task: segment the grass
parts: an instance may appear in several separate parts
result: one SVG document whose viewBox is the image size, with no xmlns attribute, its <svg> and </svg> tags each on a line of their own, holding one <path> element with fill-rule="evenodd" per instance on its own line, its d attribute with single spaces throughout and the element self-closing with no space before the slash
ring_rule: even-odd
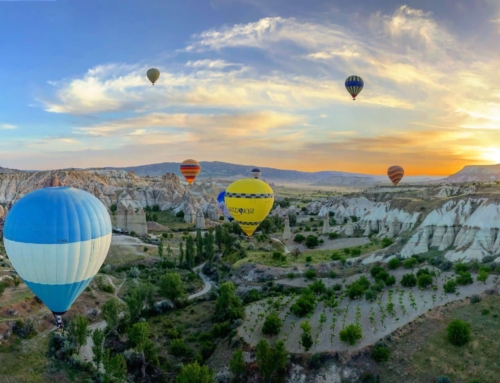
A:
<svg viewBox="0 0 500 383">
<path fill-rule="evenodd" d="M 440 375 L 448 375 L 452 382 L 463 382 L 467 383 L 475 379 L 482 382 L 495 382 L 500 374 L 500 362 L 497 357 L 500 353 L 500 345 L 497 340 L 500 321 L 497 316 L 500 312 L 500 296 L 488 296 L 478 303 L 473 305 L 467 302 L 464 306 L 450 310 L 444 309 L 443 316 L 433 319 L 427 319 L 414 326 L 410 334 L 391 346 L 392 355 L 398 353 L 398 358 L 389 361 L 388 365 L 383 367 L 380 376 L 382 381 L 389 383 L 401 381 L 400 371 L 404 371 L 408 373 L 404 380 L 419 382 L 430 381 Z M 452 319 L 463 319 L 471 325 L 471 342 L 463 347 L 457 347 L 450 344 L 446 338 L 446 326 Z M 491 314 L 483 315 L 483 310 L 489 310 Z M 388 368 L 389 363 L 393 368 Z"/>
<path fill-rule="evenodd" d="M 171 229 L 193 229 L 193 224 L 185 223 L 184 218 L 176 217 L 172 210 L 164 210 L 166 211 L 153 212 L 150 214 L 157 214 L 158 218 L 157 222 L 162 225 L 166 226 Z"/>
</svg>

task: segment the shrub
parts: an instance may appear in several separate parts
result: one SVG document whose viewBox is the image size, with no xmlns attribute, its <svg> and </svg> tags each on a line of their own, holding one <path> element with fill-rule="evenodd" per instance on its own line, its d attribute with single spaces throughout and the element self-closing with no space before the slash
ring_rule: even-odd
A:
<svg viewBox="0 0 500 383">
<path fill-rule="evenodd" d="M 438 376 L 440 377 L 436 378 L 436 383 L 451 383 L 451 380 L 446 376 Z"/>
<path fill-rule="evenodd" d="M 469 271 L 469 266 L 463 263 L 457 263 L 454 269 L 455 273 L 460 274 L 460 273 Z"/>
<path fill-rule="evenodd" d="M 293 279 L 295 278 L 295 274 L 292 272 L 291 272 L 287 274 L 287 278 L 289 279 Z"/>
<path fill-rule="evenodd" d="M 426 288 L 430 285 L 432 284 L 432 276 L 431 276 L 428 274 L 423 274 L 419 276 L 417 281 L 418 285 L 421 289 L 425 289 Z"/>
<path fill-rule="evenodd" d="M 362 297 L 365 292 L 365 290 L 363 286 L 358 282 L 354 282 L 349 286 L 347 294 L 351 300 L 354 299 Z"/>
<path fill-rule="evenodd" d="M 278 335 L 280 331 L 283 324 L 283 323 L 279 316 L 277 312 L 272 312 L 274 313 L 269 314 L 266 318 L 262 328 L 262 333 L 265 335 Z"/>
<path fill-rule="evenodd" d="M 273 251 L 272 258 L 275 260 L 279 260 L 281 259 L 283 254 L 281 252 L 277 251 L 275 251 L 274 253 Z"/>
<path fill-rule="evenodd" d="M 331 260 L 336 261 L 334 260 L 339 260 L 343 257 L 337 252 L 334 252 L 331 257 Z"/>
<path fill-rule="evenodd" d="M 309 248 L 313 248 L 317 246 L 318 246 L 319 242 L 318 237 L 314 235 L 308 235 L 305 242 L 305 246 Z"/>
<path fill-rule="evenodd" d="M 452 280 L 450 280 L 444 284 L 443 287 L 444 291 L 447 293 L 455 293 L 457 284 L 456 281 Z"/>
<path fill-rule="evenodd" d="M 481 313 L 483 314 L 481 315 L 487 315 L 491 312 L 487 309 L 483 309 Z"/>
<path fill-rule="evenodd" d="M 351 249 L 349 248 L 344 248 L 343 250 L 344 254 L 349 255 L 351 251 Z"/>
<path fill-rule="evenodd" d="M 403 276 L 401 280 L 401 285 L 405 287 L 412 287 L 416 286 L 417 282 L 417 280 L 414 274 L 410 273 L 404 275 Z"/>
<path fill-rule="evenodd" d="M 297 316 L 302 317 L 308 314 L 313 312 L 316 306 L 316 301 L 315 297 L 313 293 L 310 289 L 304 289 L 301 295 L 291 307 L 291 312 Z"/>
<path fill-rule="evenodd" d="M 379 363 L 382 362 L 388 361 L 390 354 L 390 350 L 386 346 L 378 345 L 377 344 L 372 351 L 371 355 L 372 359 Z"/>
<path fill-rule="evenodd" d="M 321 354 L 317 353 L 314 353 L 308 363 L 310 369 L 319 369 L 322 365 L 323 363 Z"/>
<path fill-rule="evenodd" d="M 385 272 L 385 269 L 380 266 L 375 266 L 370 269 L 370 273 L 374 279 L 377 275 L 382 272 Z"/>
<path fill-rule="evenodd" d="M 383 284 L 378 282 L 376 283 L 371 285 L 370 288 L 372 290 L 376 292 L 381 292 L 384 288 Z"/>
<path fill-rule="evenodd" d="M 447 333 L 447 338 L 450 343 L 456 346 L 461 346 L 465 344 L 470 341 L 470 325 L 466 322 L 459 319 L 455 319 L 448 325 L 446 329 Z"/>
<path fill-rule="evenodd" d="M 412 269 L 413 267 L 417 265 L 418 261 L 416 258 L 410 257 L 412 258 L 408 258 L 403 262 L 403 266 L 408 269 Z"/>
<path fill-rule="evenodd" d="M 334 271 L 330 271 L 329 275 L 330 279 L 331 277 L 332 279 L 337 277 L 337 275 Z"/>
<path fill-rule="evenodd" d="M 418 277 L 422 275 L 426 275 L 424 274 L 431 275 L 432 277 L 433 273 L 427 268 L 421 268 L 423 269 L 419 269 L 416 274 L 417 278 Z"/>
<path fill-rule="evenodd" d="M 322 280 L 317 280 L 309 286 L 309 289 L 316 294 L 321 294 L 326 292 L 326 287 Z"/>
<path fill-rule="evenodd" d="M 453 263 L 451 261 L 447 260 L 445 260 L 439 267 L 440 270 L 445 271 L 449 271 L 453 267 Z"/>
<path fill-rule="evenodd" d="M 361 255 L 361 249 L 357 248 L 355 248 L 351 250 L 351 254 L 354 258 L 354 256 L 358 256 Z"/>
<path fill-rule="evenodd" d="M 338 238 L 338 234 L 335 232 L 331 232 L 330 234 L 329 232 L 328 238 L 332 240 Z"/>
<path fill-rule="evenodd" d="M 301 243 L 306 239 L 304 235 L 300 234 L 296 234 L 293 240 L 294 242 Z"/>
<path fill-rule="evenodd" d="M 389 275 L 391 276 L 389 276 L 385 279 L 385 283 L 387 286 L 391 286 L 395 284 L 396 283 L 396 279 L 395 276 Z"/>
<path fill-rule="evenodd" d="M 306 258 L 306 262 L 310 263 L 311 261 L 312 263 L 312 257 L 311 256 L 307 256 Z"/>
<path fill-rule="evenodd" d="M 377 292 L 371 289 L 365 292 L 365 299 L 370 302 L 374 302 L 377 298 Z"/>
<path fill-rule="evenodd" d="M 401 263 L 401 260 L 397 258 L 392 258 L 388 263 L 388 265 L 389 269 L 394 270 L 400 267 Z"/>
<path fill-rule="evenodd" d="M 335 291 L 341 291 L 342 289 L 342 285 L 339 283 L 337 283 L 333 285 L 332 288 Z"/>
<path fill-rule="evenodd" d="M 481 296 L 477 295 L 473 295 L 471 298 L 471 303 L 473 304 L 478 303 L 482 300 Z"/>
<path fill-rule="evenodd" d="M 362 332 L 361 327 L 354 324 L 347 325 L 344 329 L 339 332 L 339 336 L 341 340 L 342 341 L 351 344 L 349 345 L 353 345 L 357 342 L 356 341 L 361 339 L 362 337 Z"/>
<path fill-rule="evenodd" d="M 308 269 L 305 274 L 305 277 L 308 279 L 314 279 L 316 276 L 316 271 L 313 269 Z"/>
<path fill-rule="evenodd" d="M 386 237 L 383 238 L 381 243 L 383 248 L 387 247 L 393 244 L 393 241 L 390 239 Z"/>
<path fill-rule="evenodd" d="M 467 272 L 460 272 L 458 276 L 456 278 L 456 282 L 461 285 L 473 284 L 473 279 L 471 273 L 466 271 Z"/>
<path fill-rule="evenodd" d="M 190 355 L 191 351 L 185 344 L 183 338 L 178 338 L 180 339 L 176 339 L 172 340 L 169 348 L 169 352 L 173 355 L 179 357 L 187 356 Z"/>
</svg>

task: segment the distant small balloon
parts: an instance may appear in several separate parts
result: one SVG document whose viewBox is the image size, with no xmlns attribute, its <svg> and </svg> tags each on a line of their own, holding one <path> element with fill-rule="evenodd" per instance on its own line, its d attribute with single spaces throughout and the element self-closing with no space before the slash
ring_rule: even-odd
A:
<svg viewBox="0 0 500 383">
<path fill-rule="evenodd" d="M 390 166 L 387 172 L 389 179 L 393 182 L 394 186 L 397 186 L 399 182 L 400 182 L 404 175 L 404 169 L 400 166 L 395 165 L 395 166 Z"/>
<path fill-rule="evenodd" d="M 261 174 L 261 170 L 257 168 L 254 168 L 252 171 L 252 173 L 255 179 L 258 179 L 259 178 Z"/>
<path fill-rule="evenodd" d="M 364 82 L 362 78 L 356 75 L 352 75 L 354 76 L 350 76 L 346 79 L 345 84 L 346 89 L 353 98 L 353 102 L 354 101 L 356 97 L 362 90 L 364 86 Z"/>
<path fill-rule="evenodd" d="M 496 177 L 495 176 L 491 176 L 490 179 L 490 181 L 494 181 L 492 182 L 496 181 Z"/>
<path fill-rule="evenodd" d="M 201 171 L 201 167 L 198 161 L 192 159 L 188 159 L 184 161 L 183 161 L 181 165 L 180 166 L 180 170 L 183 175 L 190 186 L 193 183 L 196 177 L 200 172 Z"/>
<path fill-rule="evenodd" d="M 158 80 L 160 76 L 160 72 L 159 70 L 155 68 L 152 68 L 147 71 L 147 76 L 150 81 L 151 81 L 153 86 L 154 86 L 154 83 Z"/>
</svg>

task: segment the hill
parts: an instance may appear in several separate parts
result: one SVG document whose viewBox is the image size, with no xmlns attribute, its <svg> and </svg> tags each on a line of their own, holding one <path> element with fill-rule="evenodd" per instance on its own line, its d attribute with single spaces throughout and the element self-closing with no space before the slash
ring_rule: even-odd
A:
<svg viewBox="0 0 500 383">
<path fill-rule="evenodd" d="M 500 163 L 495 165 L 472 165 L 466 166 L 458 172 L 446 178 L 445 181 L 450 182 L 473 182 L 471 181 L 487 182 L 491 181 L 491 177 L 495 177 L 495 180 L 500 180 Z"/>
<path fill-rule="evenodd" d="M 200 163 L 202 170 L 198 178 L 237 178 L 247 176 L 251 176 L 251 170 L 256 167 L 262 170 L 262 178 L 274 181 L 302 182 L 313 183 L 329 177 L 355 177 L 372 177 L 363 174 L 335 171 L 305 172 L 293 170 L 285 170 L 267 167 L 262 167 L 251 165 L 241 165 L 215 161 L 215 162 L 202 161 Z M 106 169 L 110 169 L 132 171 L 139 176 L 156 176 L 168 173 L 173 173 L 180 176 L 179 167 L 181 163 L 169 162 L 155 164 L 118 168 L 107 167 Z"/>
</svg>

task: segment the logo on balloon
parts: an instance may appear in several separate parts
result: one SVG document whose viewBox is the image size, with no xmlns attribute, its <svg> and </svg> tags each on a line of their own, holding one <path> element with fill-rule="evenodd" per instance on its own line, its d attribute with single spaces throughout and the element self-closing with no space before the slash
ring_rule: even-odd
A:
<svg viewBox="0 0 500 383">
<path fill-rule="evenodd" d="M 229 210 L 230 213 L 248 214 L 254 214 L 254 208 L 250 208 L 244 209 L 242 208 L 230 207 Z"/>
</svg>

